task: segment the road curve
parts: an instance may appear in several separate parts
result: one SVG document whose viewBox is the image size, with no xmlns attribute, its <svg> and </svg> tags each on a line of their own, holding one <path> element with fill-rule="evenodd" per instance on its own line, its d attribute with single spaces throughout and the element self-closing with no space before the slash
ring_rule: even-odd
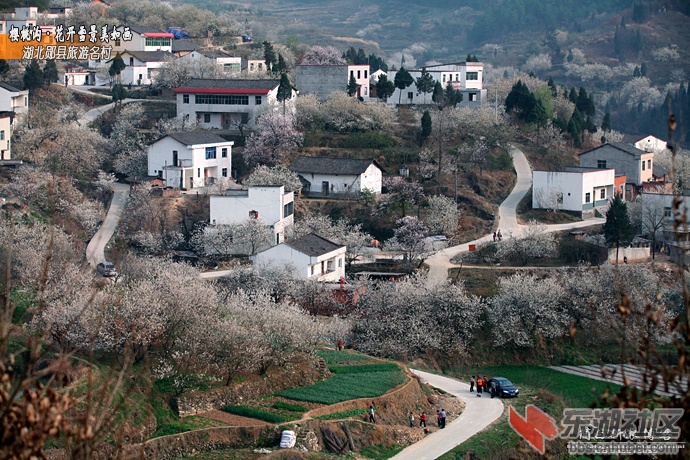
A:
<svg viewBox="0 0 690 460">
<path fill-rule="evenodd" d="M 511 152 L 517 176 L 516 184 L 510 194 L 499 206 L 498 217 L 498 228 L 504 237 L 519 236 L 527 226 L 517 223 L 517 206 L 529 190 L 532 184 L 532 170 L 523 152 L 511 145 Z M 460 266 L 450 262 L 455 256 L 469 251 L 469 246 L 492 241 L 492 234 L 488 234 L 473 241 L 441 250 L 426 259 L 425 263 L 429 266 L 428 279 L 431 284 L 442 282 L 447 279 L 449 269 Z M 553 232 L 602 224 L 606 221 L 602 218 L 592 218 L 579 222 L 563 224 L 544 225 L 546 232 Z"/>
<path fill-rule="evenodd" d="M 433 460 L 452 449 L 487 427 L 494 421 L 500 417 L 504 410 L 503 404 L 499 398 L 492 399 L 487 395 L 481 398 L 476 397 L 475 393 L 469 393 L 469 385 L 451 378 L 416 370 L 411 370 L 424 381 L 435 387 L 445 391 L 463 400 L 466 408 L 458 418 L 448 423 L 445 429 L 436 431 L 418 442 L 406 448 L 390 460 Z"/>
<path fill-rule="evenodd" d="M 124 204 L 130 189 L 129 185 L 113 183 L 113 195 L 110 206 L 105 219 L 100 227 L 87 246 L 86 251 L 86 258 L 89 263 L 94 269 L 99 262 L 105 261 L 104 250 L 106 245 L 109 241 L 114 233 L 118 225 Z"/>
</svg>

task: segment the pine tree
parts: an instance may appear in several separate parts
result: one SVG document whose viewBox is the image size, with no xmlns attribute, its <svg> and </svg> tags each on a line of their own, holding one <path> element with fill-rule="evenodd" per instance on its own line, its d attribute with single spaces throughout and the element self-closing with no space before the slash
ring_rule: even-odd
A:
<svg viewBox="0 0 690 460">
<path fill-rule="evenodd" d="M 109 69 L 109 74 L 111 77 L 115 77 L 116 82 L 119 83 L 120 79 L 121 72 L 126 68 L 124 61 L 118 52 L 115 57 L 112 61 L 111 65 Z"/>
<path fill-rule="evenodd" d="M 44 78 L 46 86 L 51 84 L 49 83 L 56 83 L 58 80 L 58 71 L 54 60 L 48 60 L 45 65 L 43 69 Z"/>
<path fill-rule="evenodd" d="M 549 76 L 549 81 L 548 79 L 547 85 L 550 87 L 552 94 L 553 97 L 557 97 L 557 88 L 551 76 Z"/>
<path fill-rule="evenodd" d="M 445 89 L 444 96 L 444 104 L 452 107 L 459 103 L 463 101 L 463 95 L 460 91 L 453 88 L 452 83 L 448 81 Z"/>
<path fill-rule="evenodd" d="M 23 78 L 25 89 L 32 91 L 36 89 L 40 88 L 44 86 L 44 76 L 42 71 L 39 66 L 37 61 L 32 60 L 30 64 L 25 68 L 25 72 Z"/>
<path fill-rule="evenodd" d="M 376 94 L 379 99 L 386 101 L 395 91 L 395 87 L 394 83 L 388 80 L 387 75 L 381 74 L 376 84 Z"/>
<path fill-rule="evenodd" d="M 538 131 L 545 126 L 548 121 L 548 114 L 541 100 L 537 99 L 532 110 L 529 114 L 528 119 L 529 122 L 536 124 Z"/>
<path fill-rule="evenodd" d="M 633 78 L 637 78 L 641 76 L 641 71 L 639 66 L 636 66 L 633 73 Z"/>
<path fill-rule="evenodd" d="M 436 80 L 434 87 L 434 89 L 432 95 L 432 101 L 437 104 L 442 105 L 446 104 L 445 103 L 444 96 L 444 91 L 442 86 L 440 82 Z"/>
<path fill-rule="evenodd" d="M 604 116 L 601 126 L 602 131 L 606 132 L 610 132 L 611 130 L 611 118 L 610 113 L 611 112 L 607 111 Z"/>
<path fill-rule="evenodd" d="M 269 41 L 265 41 L 262 43 L 264 50 L 264 59 L 266 67 L 267 72 L 275 71 L 275 68 L 277 64 L 277 60 L 276 56 L 275 51 L 272 45 Z"/>
<path fill-rule="evenodd" d="M 283 104 L 283 116 L 285 116 L 286 110 L 286 101 L 292 98 L 293 89 L 288 76 L 287 73 L 282 73 L 281 76 L 280 82 L 276 96 L 276 99 Z"/>
<path fill-rule="evenodd" d="M 5 59 L 0 59 L 0 79 L 4 80 L 5 76 L 9 71 L 10 70 L 10 66 Z"/>
<path fill-rule="evenodd" d="M 394 80 L 395 87 L 400 90 L 399 99 L 399 105 L 401 100 L 402 92 L 404 89 L 410 86 L 414 83 L 414 79 L 406 69 L 402 65 L 399 71 L 397 71 Z"/>
<path fill-rule="evenodd" d="M 574 86 L 572 87 L 569 94 L 568 99 L 574 104 L 578 103 L 577 102 L 578 97 L 578 93 Z"/>
<path fill-rule="evenodd" d="M 435 82 L 433 78 L 429 72 L 424 68 L 422 68 L 421 76 L 416 79 L 417 95 L 423 92 L 424 96 L 424 101 L 426 104 L 426 95 L 429 93 L 434 91 Z"/>
<path fill-rule="evenodd" d="M 647 72 L 648 70 L 646 62 L 643 62 L 641 65 L 640 70 L 640 74 L 642 77 L 646 77 L 647 76 Z"/>
<path fill-rule="evenodd" d="M 278 54 L 278 70 L 281 74 L 287 72 L 287 64 L 282 54 Z"/>
<path fill-rule="evenodd" d="M 427 140 L 430 135 L 432 131 L 432 120 L 429 111 L 424 111 L 423 115 L 421 119 L 421 142 L 422 144 Z"/>
<path fill-rule="evenodd" d="M 357 92 L 360 87 L 360 86 L 357 82 L 356 77 L 355 79 L 354 74 L 351 74 L 350 77 L 347 87 L 347 95 L 351 97 L 357 94 Z"/>
<path fill-rule="evenodd" d="M 615 244 L 616 250 L 616 264 L 618 260 L 619 247 L 630 243 L 634 235 L 633 228 L 630 222 L 627 210 L 627 206 L 618 193 L 612 202 L 606 215 L 606 221 L 603 227 L 604 236 L 609 244 Z M 592 201 L 596 201 L 595 196 Z"/>
</svg>

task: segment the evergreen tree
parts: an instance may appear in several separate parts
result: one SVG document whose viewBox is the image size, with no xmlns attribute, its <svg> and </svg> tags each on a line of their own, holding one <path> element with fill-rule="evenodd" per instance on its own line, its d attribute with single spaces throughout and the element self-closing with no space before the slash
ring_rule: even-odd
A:
<svg viewBox="0 0 690 460">
<path fill-rule="evenodd" d="M 287 72 L 287 64 L 282 54 L 278 54 L 278 70 L 281 74 Z"/>
<path fill-rule="evenodd" d="M 429 111 L 424 111 L 423 115 L 421 119 L 421 142 L 422 144 L 427 140 L 430 135 L 432 131 L 432 120 Z"/>
<path fill-rule="evenodd" d="M 276 99 L 283 104 L 283 116 L 285 116 L 286 110 L 286 101 L 292 98 L 293 88 L 288 77 L 287 73 L 282 73 L 281 76 L 280 82 L 276 96 Z"/>
<path fill-rule="evenodd" d="M 357 82 L 355 76 L 354 78 L 354 74 L 351 74 L 350 77 L 347 87 L 347 92 L 348 96 L 352 96 L 356 95 L 358 90 L 360 86 Z"/>
<path fill-rule="evenodd" d="M 367 56 L 362 48 L 360 48 L 357 53 L 355 61 L 355 64 L 364 65 L 362 64 L 367 64 L 368 60 Z"/>
<path fill-rule="evenodd" d="M 639 28 L 638 28 L 635 35 L 633 43 L 633 48 L 636 53 L 639 53 L 642 49 L 643 45 L 643 41 Z"/>
<path fill-rule="evenodd" d="M 386 101 L 395 91 L 395 87 L 394 83 L 388 80 L 387 75 L 381 74 L 376 84 L 376 94 L 379 99 Z"/>
<path fill-rule="evenodd" d="M 510 92 L 506 98 L 505 104 L 506 112 L 515 111 L 521 119 L 525 120 L 529 119 L 530 114 L 534 108 L 537 100 L 524 83 L 519 79 L 513 86 Z"/>
<path fill-rule="evenodd" d="M 265 41 L 262 43 L 264 51 L 264 59 L 266 67 L 267 72 L 276 71 L 275 67 L 277 66 L 277 59 L 275 51 L 272 45 L 269 41 Z"/>
<path fill-rule="evenodd" d="M 641 76 L 641 71 L 639 66 L 636 66 L 633 73 L 633 78 L 637 78 Z"/>
<path fill-rule="evenodd" d="M 402 91 L 406 88 L 410 86 L 414 83 L 414 79 L 406 69 L 402 65 L 399 71 L 397 71 L 394 80 L 395 87 L 400 90 L 399 97 L 399 105 L 402 95 Z"/>
<path fill-rule="evenodd" d="M 45 84 L 49 86 L 52 83 L 56 83 L 58 80 L 58 71 L 54 60 L 48 60 L 45 65 L 43 69 Z"/>
<path fill-rule="evenodd" d="M 632 20 L 637 23 L 642 23 L 646 22 L 651 12 L 649 4 L 645 2 L 635 2 L 633 6 L 632 16 Z"/>
<path fill-rule="evenodd" d="M 618 259 L 619 246 L 623 245 L 625 246 L 631 242 L 634 235 L 633 228 L 628 215 L 626 203 L 622 199 L 620 194 L 616 194 L 606 214 L 606 221 L 603 227 L 604 236 L 609 244 L 615 245 L 616 249 L 616 262 Z M 597 197 L 593 197 L 594 202 Z"/>
<path fill-rule="evenodd" d="M 122 84 L 115 84 L 111 91 L 112 100 L 116 106 L 121 106 L 123 101 L 127 96 L 127 92 Z"/>
<path fill-rule="evenodd" d="M 43 87 L 45 82 L 43 73 L 38 64 L 37 60 L 32 60 L 28 66 L 26 66 L 25 71 L 23 78 L 25 89 L 32 91 L 39 88 Z"/>
<path fill-rule="evenodd" d="M 610 112 L 608 111 L 607 110 L 603 118 L 601 126 L 602 131 L 606 132 L 610 132 L 611 130 L 611 119 Z"/>
<path fill-rule="evenodd" d="M 121 73 L 126 67 L 124 61 L 118 52 L 115 57 L 112 61 L 111 65 L 109 69 L 109 75 L 115 79 L 118 84 L 120 80 Z"/>
<path fill-rule="evenodd" d="M 479 62 L 479 59 L 475 56 L 477 55 L 470 54 L 468 53 L 466 58 L 466 62 Z"/>
<path fill-rule="evenodd" d="M 448 81 L 445 89 L 444 96 L 445 105 L 452 107 L 459 103 L 463 101 L 463 95 L 460 91 L 453 88 L 452 83 Z"/>
<path fill-rule="evenodd" d="M 6 75 L 9 71 L 10 70 L 10 66 L 5 59 L 0 59 L 0 79 L 4 80 L 4 79 Z"/>
<path fill-rule="evenodd" d="M 585 129 L 590 132 L 589 133 L 593 134 L 597 132 L 597 128 L 594 122 L 593 121 L 591 116 L 587 116 L 585 123 Z"/>
<path fill-rule="evenodd" d="M 578 103 L 577 102 L 578 97 L 578 93 L 574 86 L 572 87 L 568 96 L 568 99 L 574 104 Z"/>
<path fill-rule="evenodd" d="M 548 121 L 548 113 L 541 100 L 537 99 L 535 104 L 528 116 L 528 122 L 536 124 L 538 131 L 545 126 Z"/>
<path fill-rule="evenodd" d="M 434 91 L 435 83 L 434 79 L 428 71 L 424 68 L 422 68 L 421 76 L 416 79 L 417 95 L 424 93 L 424 101 L 426 104 L 426 94 L 430 93 Z"/>
<path fill-rule="evenodd" d="M 640 70 L 640 74 L 642 77 L 646 77 L 647 76 L 647 72 L 648 70 L 646 62 L 643 62 L 641 65 Z"/>
<path fill-rule="evenodd" d="M 557 97 L 558 91 L 557 93 L 557 88 L 551 76 L 549 76 L 549 80 L 548 80 L 547 84 L 551 90 L 553 97 Z"/>
<path fill-rule="evenodd" d="M 444 97 L 445 97 L 443 88 L 440 82 L 436 80 L 434 87 L 434 89 L 432 95 L 432 101 L 437 104 L 442 105 L 446 104 L 445 103 Z"/>
</svg>

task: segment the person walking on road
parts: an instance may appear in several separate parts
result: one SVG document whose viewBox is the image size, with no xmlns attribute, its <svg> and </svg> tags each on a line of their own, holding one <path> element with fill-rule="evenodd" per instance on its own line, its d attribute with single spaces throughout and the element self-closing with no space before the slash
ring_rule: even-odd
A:
<svg viewBox="0 0 690 460">
<path fill-rule="evenodd" d="M 410 427 L 414 427 L 414 416 L 412 412 L 410 412 L 409 417 L 409 425 Z"/>
<path fill-rule="evenodd" d="M 497 236 L 499 243 L 502 239 L 502 235 L 500 229 L 499 229 L 497 233 Z"/>
<path fill-rule="evenodd" d="M 441 414 L 441 428 L 444 429 L 446 425 L 446 414 L 445 409 L 441 409 L 440 416 Z"/>
<path fill-rule="evenodd" d="M 420 427 L 422 427 L 422 426 L 426 428 L 427 427 L 426 423 L 427 419 L 427 416 L 424 410 L 420 416 Z"/>
<path fill-rule="evenodd" d="M 373 405 L 371 405 L 368 410 L 369 420 L 370 423 L 376 423 L 375 418 Z"/>
<path fill-rule="evenodd" d="M 483 387 L 483 382 L 481 377 L 479 375 L 477 378 L 477 393 L 480 394 L 482 393 Z"/>
<path fill-rule="evenodd" d="M 437 426 L 440 428 L 442 428 L 442 419 L 441 414 L 439 410 L 437 410 Z"/>
<path fill-rule="evenodd" d="M 470 392 L 474 392 L 475 381 L 475 377 L 473 374 L 470 381 Z"/>
</svg>

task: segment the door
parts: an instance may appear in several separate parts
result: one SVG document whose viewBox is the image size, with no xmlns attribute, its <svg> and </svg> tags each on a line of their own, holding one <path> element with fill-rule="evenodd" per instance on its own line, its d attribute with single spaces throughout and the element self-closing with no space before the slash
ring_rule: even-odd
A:
<svg viewBox="0 0 690 460">
<path fill-rule="evenodd" d="M 322 194 L 325 195 L 329 195 L 329 182 L 327 181 L 322 181 Z"/>
</svg>

